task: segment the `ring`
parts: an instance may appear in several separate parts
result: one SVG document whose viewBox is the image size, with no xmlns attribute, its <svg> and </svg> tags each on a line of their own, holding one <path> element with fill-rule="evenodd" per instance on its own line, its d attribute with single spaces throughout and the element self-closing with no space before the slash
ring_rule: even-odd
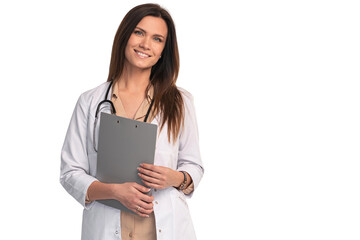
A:
<svg viewBox="0 0 360 240">
<path fill-rule="evenodd" d="M 140 207 L 139 205 L 136 209 L 136 213 L 140 208 Z"/>
</svg>

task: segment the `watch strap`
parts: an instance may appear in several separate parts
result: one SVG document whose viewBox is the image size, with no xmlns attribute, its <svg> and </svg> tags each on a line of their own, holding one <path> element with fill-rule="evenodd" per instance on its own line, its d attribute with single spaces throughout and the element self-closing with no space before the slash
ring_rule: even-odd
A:
<svg viewBox="0 0 360 240">
<path fill-rule="evenodd" d="M 181 192 L 182 191 L 187 183 L 187 177 L 185 172 L 184 171 L 180 171 L 182 174 L 183 172 L 184 177 L 184 181 L 182 182 L 178 188 Z"/>
</svg>

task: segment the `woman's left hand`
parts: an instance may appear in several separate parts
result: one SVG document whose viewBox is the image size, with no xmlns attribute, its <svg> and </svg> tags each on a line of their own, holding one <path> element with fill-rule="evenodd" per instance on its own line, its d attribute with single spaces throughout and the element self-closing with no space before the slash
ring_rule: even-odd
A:
<svg viewBox="0 0 360 240">
<path fill-rule="evenodd" d="M 166 167 L 158 166 L 150 164 L 142 163 L 138 169 L 139 173 L 138 174 L 144 183 L 145 184 L 149 187 L 156 189 L 164 189 L 170 187 L 177 187 L 182 183 L 183 179 L 184 178 L 182 173 Z"/>
</svg>

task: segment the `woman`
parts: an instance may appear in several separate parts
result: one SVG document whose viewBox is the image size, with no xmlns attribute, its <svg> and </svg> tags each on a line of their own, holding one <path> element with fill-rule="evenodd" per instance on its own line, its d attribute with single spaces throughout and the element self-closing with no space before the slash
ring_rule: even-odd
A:
<svg viewBox="0 0 360 240">
<path fill-rule="evenodd" d="M 60 181 L 64 188 L 84 207 L 82 229 L 82 239 L 172 239 L 196 239 L 185 197 L 191 197 L 203 176 L 203 170 L 199 149 L 197 126 L 192 96 L 184 90 L 177 88 L 175 84 L 179 69 L 179 57 L 174 23 L 168 12 L 156 4 L 143 4 L 130 10 L 121 23 L 114 39 L 108 81 L 93 89 L 82 94 L 77 103 L 67 133 L 61 155 L 61 172 Z M 99 123 L 94 127 L 96 109 L 105 96 L 113 104 L 117 115 L 141 121 L 150 122 L 159 126 L 155 153 L 154 165 L 142 163 L 138 169 L 139 175 L 145 186 L 132 182 L 120 184 L 103 183 L 95 178 L 97 158 L 96 143 Z M 116 199 L 133 212 L 121 211 L 96 201 L 102 199 Z M 102 104 L 99 111 L 110 112 L 110 105 Z"/>
</svg>

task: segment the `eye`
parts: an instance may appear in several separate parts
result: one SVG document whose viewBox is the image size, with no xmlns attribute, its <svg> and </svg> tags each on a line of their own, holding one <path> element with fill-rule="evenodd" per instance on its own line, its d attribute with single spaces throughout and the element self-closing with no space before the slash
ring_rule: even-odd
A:
<svg viewBox="0 0 360 240">
<path fill-rule="evenodd" d="M 162 42 L 162 39 L 158 37 L 155 37 L 154 40 L 158 42 Z"/>
<path fill-rule="evenodd" d="M 138 30 L 135 30 L 134 33 L 136 35 L 142 36 L 143 34 L 144 33 Z"/>
</svg>

